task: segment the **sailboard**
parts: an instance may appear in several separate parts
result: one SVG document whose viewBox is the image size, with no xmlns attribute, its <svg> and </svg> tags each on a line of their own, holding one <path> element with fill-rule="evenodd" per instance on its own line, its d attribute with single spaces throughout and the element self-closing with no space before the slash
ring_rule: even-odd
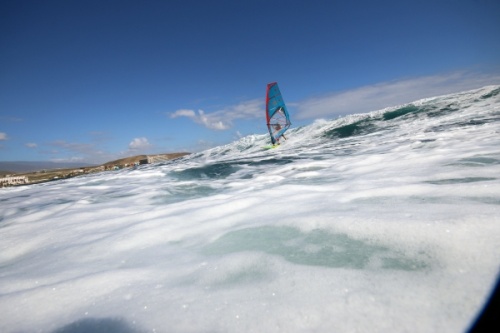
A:
<svg viewBox="0 0 500 333">
<path fill-rule="evenodd" d="M 291 125 L 290 118 L 289 114 L 283 99 L 277 83 L 275 82 L 267 84 L 266 101 L 266 115 L 267 125 L 271 139 L 272 146 L 279 144 L 279 140 L 284 134 L 288 129 Z"/>
<path fill-rule="evenodd" d="M 270 149 L 278 148 L 281 145 L 277 144 L 272 144 L 264 146 L 262 148 L 267 150 Z"/>
</svg>

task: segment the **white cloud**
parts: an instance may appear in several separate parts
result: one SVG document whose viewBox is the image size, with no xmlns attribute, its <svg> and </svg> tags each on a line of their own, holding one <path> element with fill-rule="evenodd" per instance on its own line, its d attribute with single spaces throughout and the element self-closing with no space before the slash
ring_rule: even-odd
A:
<svg viewBox="0 0 500 333">
<path fill-rule="evenodd" d="M 151 145 L 150 143 L 149 143 L 147 138 L 143 137 L 139 138 L 134 138 L 129 144 L 129 149 L 131 150 L 135 150 L 146 149 L 152 146 Z"/>
<path fill-rule="evenodd" d="M 25 146 L 29 148 L 36 148 L 38 145 L 35 143 L 26 143 Z"/>
<path fill-rule="evenodd" d="M 330 117 L 340 116 L 349 114 L 362 113 L 378 110 L 388 107 L 411 102 L 419 99 L 474 89 L 493 84 L 500 84 L 500 77 L 498 74 L 494 75 L 480 74 L 468 72 L 455 72 L 445 74 L 408 79 L 386 82 L 368 86 L 365 86 L 342 92 L 334 93 L 319 97 L 310 98 L 301 102 L 297 103 L 297 111 L 294 116 L 299 119 Z"/>
<path fill-rule="evenodd" d="M 202 110 L 198 110 L 198 114 L 197 118 L 193 118 L 196 119 L 194 120 L 202 124 L 206 127 L 210 129 L 219 130 L 224 130 L 228 129 L 230 125 L 229 120 L 226 120 L 223 114 L 217 113 L 208 114 L 208 115 Z"/>
<path fill-rule="evenodd" d="M 244 101 L 236 105 L 229 106 L 215 112 L 207 113 L 201 109 L 196 112 L 194 110 L 182 109 L 176 111 L 170 114 L 170 118 L 186 117 L 192 119 L 193 121 L 210 129 L 217 130 L 226 130 L 232 127 L 234 121 L 238 119 L 248 119 L 261 117 L 263 113 L 263 100 L 259 99 L 254 99 L 252 100 Z"/>
<path fill-rule="evenodd" d="M 175 118 L 183 116 L 185 117 L 194 118 L 196 117 L 196 115 L 195 111 L 186 109 L 181 109 L 171 114 L 171 118 Z"/>
<path fill-rule="evenodd" d="M 3 132 L 0 132 L 0 141 L 8 140 L 7 139 L 7 134 Z"/>
</svg>

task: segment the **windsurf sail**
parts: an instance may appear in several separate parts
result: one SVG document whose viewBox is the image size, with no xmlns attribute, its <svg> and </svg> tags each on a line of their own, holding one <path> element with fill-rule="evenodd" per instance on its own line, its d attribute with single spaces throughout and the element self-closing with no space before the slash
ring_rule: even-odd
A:
<svg viewBox="0 0 500 333">
<path fill-rule="evenodd" d="M 289 114 L 284 102 L 280 91 L 276 82 L 267 84 L 266 103 L 266 117 L 268 129 L 271 137 L 271 141 L 273 145 L 277 143 L 279 139 L 287 130 L 291 124 Z"/>
</svg>

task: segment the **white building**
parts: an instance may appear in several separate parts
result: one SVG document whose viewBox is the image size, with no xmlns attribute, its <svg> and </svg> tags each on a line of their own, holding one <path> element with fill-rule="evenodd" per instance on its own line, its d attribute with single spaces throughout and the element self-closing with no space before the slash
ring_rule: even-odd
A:
<svg viewBox="0 0 500 333">
<path fill-rule="evenodd" d="M 27 177 L 25 176 L 5 176 L 7 177 L 0 178 L 0 185 L 1 187 L 17 185 L 23 184 L 27 184 L 29 182 Z"/>
</svg>

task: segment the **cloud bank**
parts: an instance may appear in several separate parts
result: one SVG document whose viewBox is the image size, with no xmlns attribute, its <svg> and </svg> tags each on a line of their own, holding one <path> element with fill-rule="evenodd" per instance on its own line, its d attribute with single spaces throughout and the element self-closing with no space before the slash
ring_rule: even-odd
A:
<svg viewBox="0 0 500 333">
<path fill-rule="evenodd" d="M 209 129 L 216 130 L 226 130 L 232 127 L 235 120 L 257 118 L 261 116 L 264 108 L 264 104 L 262 99 L 254 99 L 252 100 L 244 101 L 236 105 L 226 107 L 226 108 L 209 113 L 206 113 L 202 110 L 195 111 L 188 109 L 181 109 L 169 114 L 170 118 L 186 117 L 201 125 L 202 125 Z"/>
<path fill-rule="evenodd" d="M 425 98 L 470 90 L 493 84 L 500 84 L 500 74 L 481 74 L 466 72 L 455 72 L 446 74 L 407 79 L 387 82 L 362 87 L 342 92 L 338 92 L 307 99 L 296 104 L 295 119 L 312 119 L 341 116 L 349 114 L 364 113 L 402 104 Z"/>
<path fill-rule="evenodd" d="M 475 89 L 490 85 L 500 84 L 500 74 L 496 73 L 490 74 L 483 74 L 475 72 L 460 71 L 450 73 L 390 81 L 339 92 L 333 92 L 325 95 L 312 97 L 298 102 L 287 101 L 293 119 L 302 120 L 306 119 L 333 118 L 350 114 L 364 113 L 402 104 L 409 103 L 420 99 Z M 230 129 L 235 121 L 239 119 L 256 119 L 262 116 L 264 105 L 264 99 L 253 99 L 209 113 L 202 110 L 180 109 L 167 115 L 171 118 L 185 117 L 209 129 L 220 131 Z"/>
</svg>

